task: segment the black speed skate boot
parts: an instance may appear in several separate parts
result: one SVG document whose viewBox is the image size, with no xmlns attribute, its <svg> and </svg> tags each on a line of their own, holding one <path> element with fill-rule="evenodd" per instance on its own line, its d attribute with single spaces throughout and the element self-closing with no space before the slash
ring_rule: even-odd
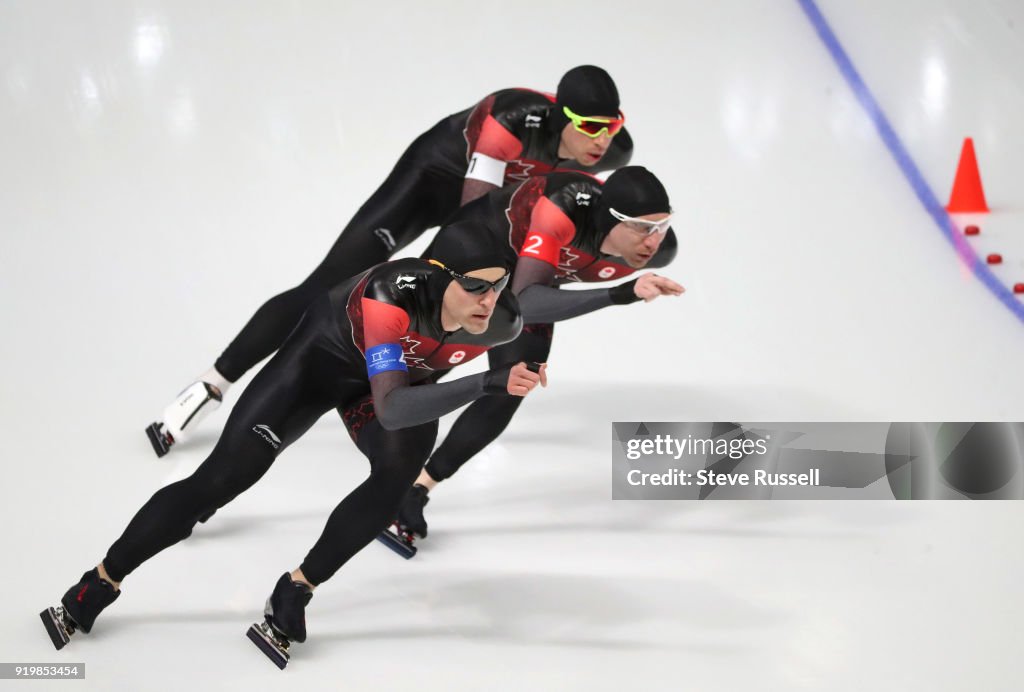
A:
<svg viewBox="0 0 1024 692">
<path fill-rule="evenodd" d="M 56 649 L 60 651 L 67 643 L 78 628 L 88 634 L 101 611 L 116 600 L 121 594 L 110 583 L 100 578 L 97 568 L 84 573 L 79 582 L 70 588 L 62 598 L 60 606 L 48 608 L 40 613 L 42 621 Z"/>
<path fill-rule="evenodd" d="M 391 527 L 381 532 L 378 536 L 378 540 L 403 557 L 409 559 L 416 554 L 417 549 L 414 545 L 414 535 L 424 539 L 427 535 L 427 524 L 423 515 L 423 509 L 429 501 L 428 490 L 425 486 L 416 483 L 407 493 L 403 499 L 398 512 L 398 517 Z"/>
<path fill-rule="evenodd" d="M 305 584 L 293 581 L 287 572 L 280 577 L 266 603 L 264 622 L 253 624 L 247 632 L 247 637 L 269 658 L 281 669 L 285 668 L 290 658 L 289 649 L 290 641 L 304 642 L 306 638 L 305 616 L 304 611 L 313 594 L 311 588 Z"/>
<path fill-rule="evenodd" d="M 398 514 L 398 523 L 401 530 L 414 534 L 422 538 L 427 538 L 428 528 L 423 513 L 424 508 L 429 501 L 428 490 L 425 486 L 416 483 L 407 493 L 400 506 Z"/>
</svg>

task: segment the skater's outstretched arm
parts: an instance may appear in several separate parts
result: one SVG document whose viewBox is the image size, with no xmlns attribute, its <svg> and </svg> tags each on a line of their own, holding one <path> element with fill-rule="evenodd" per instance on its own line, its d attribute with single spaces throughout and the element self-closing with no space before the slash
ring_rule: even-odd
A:
<svg viewBox="0 0 1024 692">
<path fill-rule="evenodd" d="M 542 366 L 538 372 L 531 371 L 525 363 L 518 363 L 447 382 L 410 387 L 407 373 L 403 371 L 388 371 L 373 376 L 370 381 L 377 418 L 385 429 L 392 430 L 418 425 L 438 418 L 485 395 L 502 394 L 524 397 L 538 384 L 546 387 L 546 366 Z"/>
<path fill-rule="evenodd" d="M 521 257 L 517 264 L 513 282 L 513 292 L 517 294 L 525 323 L 547 323 L 565 320 L 595 311 L 613 305 L 624 305 L 643 300 L 648 302 L 662 295 L 680 295 L 685 289 L 673 280 L 651 273 L 645 274 L 634 280 L 609 288 L 563 291 L 553 287 L 555 268 L 546 262 L 527 257 Z"/>
</svg>

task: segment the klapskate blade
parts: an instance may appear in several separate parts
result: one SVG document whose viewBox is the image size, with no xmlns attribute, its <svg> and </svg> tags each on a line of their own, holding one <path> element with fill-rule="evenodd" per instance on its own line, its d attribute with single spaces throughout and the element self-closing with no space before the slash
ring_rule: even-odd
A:
<svg viewBox="0 0 1024 692">
<path fill-rule="evenodd" d="M 160 431 L 160 423 L 155 422 L 145 429 L 148 438 L 158 458 L 163 456 L 169 451 L 169 447 Z"/>
<path fill-rule="evenodd" d="M 386 529 L 377 535 L 376 539 L 401 556 L 406 559 L 410 559 L 417 553 L 417 547 L 409 545 L 389 530 Z"/>
<path fill-rule="evenodd" d="M 290 657 L 288 653 L 282 652 L 272 640 L 264 633 L 259 624 L 254 624 L 247 630 L 247 636 L 278 668 L 283 670 L 287 664 Z"/>
<path fill-rule="evenodd" d="M 56 649 L 59 650 L 69 643 L 69 638 L 60 622 L 60 617 L 56 612 L 54 608 L 50 607 L 40 613 L 40 617 L 49 636 Z"/>
</svg>

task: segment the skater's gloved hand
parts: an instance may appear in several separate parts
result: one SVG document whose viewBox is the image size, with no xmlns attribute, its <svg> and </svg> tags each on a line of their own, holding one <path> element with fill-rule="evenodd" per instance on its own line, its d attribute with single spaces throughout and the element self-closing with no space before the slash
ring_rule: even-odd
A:
<svg viewBox="0 0 1024 692">
<path fill-rule="evenodd" d="M 539 384 L 547 387 L 546 364 L 534 365 L 536 371 L 532 370 L 524 361 L 511 366 L 507 366 L 489 371 L 485 379 L 485 391 L 489 394 L 506 394 L 524 397 Z"/>
<path fill-rule="evenodd" d="M 614 304 L 627 304 L 641 300 L 649 302 L 662 295 L 680 295 L 686 290 L 683 286 L 671 279 L 652 273 L 647 273 L 632 281 L 616 286 L 609 290 Z"/>
<path fill-rule="evenodd" d="M 547 387 L 546 362 L 538 367 L 532 367 L 521 361 L 511 368 L 508 380 L 507 389 L 509 394 L 524 397 L 539 384 L 543 387 Z"/>
</svg>

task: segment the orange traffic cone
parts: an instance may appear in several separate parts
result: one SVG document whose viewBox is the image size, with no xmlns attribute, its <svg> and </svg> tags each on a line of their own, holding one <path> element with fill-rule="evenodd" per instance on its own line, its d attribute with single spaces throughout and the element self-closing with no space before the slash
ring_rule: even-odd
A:
<svg viewBox="0 0 1024 692">
<path fill-rule="evenodd" d="M 949 213 L 968 213 L 989 212 L 983 190 L 972 138 L 968 137 L 964 141 L 954 183 L 949 202 L 945 208 Z"/>
</svg>

